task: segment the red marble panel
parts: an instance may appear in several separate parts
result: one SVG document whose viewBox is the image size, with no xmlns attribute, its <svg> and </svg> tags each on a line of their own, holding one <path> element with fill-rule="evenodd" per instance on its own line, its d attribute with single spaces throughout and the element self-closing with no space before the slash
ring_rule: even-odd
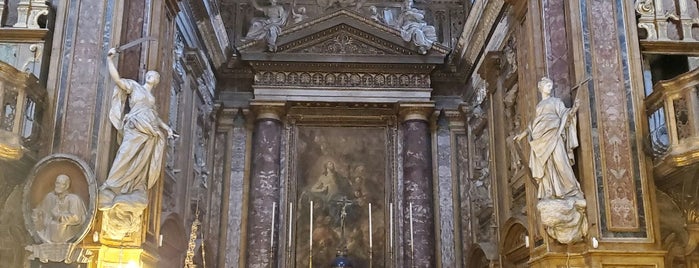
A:
<svg viewBox="0 0 699 268">
<path fill-rule="evenodd" d="M 633 162 L 636 157 L 631 152 L 632 141 L 630 137 L 628 110 L 633 107 L 628 107 L 627 89 L 624 83 L 623 67 L 620 44 L 618 39 L 617 12 L 614 1 L 606 0 L 594 0 L 589 2 L 590 28 L 592 42 L 591 49 L 593 64 L 592 73 L 594 82 L 596 107 L 597 114 L 602 167 L 598 167 L 602 173 L 604 184 L 603 190 L 605 195 L 608 227 L 610 231 L 626 231 L 635 230 L 640 227 L 635 189 Z"/>
<path fill-rule="evenodd" d="M 543 19 L 544 25 L 546 53 L 546 65 L 548 77 L 553 80 L 555 87 L 555 96 L 570 104 L 571 103 L 570 80 L 570 56 L 568 44 L 568 35 L 566 27 L 565 1 L 555 0 L 544 0 L 543 3 L 544 14 Z"/>
<path fill-rule="evenodd" d="M 123 44 L 139 38 L 143 36 L 145 9 L 145 0 L 132 0 L 125 2 L 125 22 L 123 26 L 123 31 L 121 43 Z M 126 50 L 122 53 L 120 65 L 120 72 L 123 77 L 139 81 L 139 70 L 141 59 L 141 46 L 137 46 Z"/>
<path fill-rule="evenodd" d="M 67 96 L 64 118 L 59 120 L 64 120 L 63 134 L 60 143 L 60 151 L 77 155 L 84 159 L 91 159 L 91 136 L 94 117 L 98 83 L 99 79 L 103 79 L 103 75 L 100 73 L 103 55 L 101 47 L 104 18 L 105 1 L 80 1 L 79 18 L 76 29 L 75 37 L 73 41 L 74 49 L 72 56 L 65 64 L 71 64 L 71 70 L 68 76 L 68 84 L 65 89 Z"/>
</svg>

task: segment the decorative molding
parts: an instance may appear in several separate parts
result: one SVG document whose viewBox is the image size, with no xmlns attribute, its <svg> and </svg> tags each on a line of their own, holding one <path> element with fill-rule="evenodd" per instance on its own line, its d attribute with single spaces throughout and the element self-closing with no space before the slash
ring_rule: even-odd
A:
<svg viewBox="0 0 699 268">
<path fill-rule="evenodd" d="M 5 42 L 43 42 L 49 33 L 49 29 L 38 29 L 16 28 L 0 28 L 0 41 Z"/>
<path fill-rule="evenodd" d="M 342 70 L 346 72 L 376 72 L 396 74 L 407 73 L 422 73 L 429 74 L 435 67 L 435 65 L 429 64 L 411 64 L 369 63 L 344 63 L 340 62 L 328 63 L 318 63 L 314 62 L 302 63 L 278 62 L 250 62 L 250 64 L 257 72 L 265 70 L 272 71 L 277 71 L 292 72 L 301 70 L 311 72 L 326 72 L 329 70 Z"/>
</svg>

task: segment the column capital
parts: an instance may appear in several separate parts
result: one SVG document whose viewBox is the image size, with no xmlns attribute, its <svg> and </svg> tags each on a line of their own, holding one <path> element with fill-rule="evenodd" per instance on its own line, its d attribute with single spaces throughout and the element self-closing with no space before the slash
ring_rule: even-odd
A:
<svg viewBox="0 0 699 268">
<path fill-rule="evenodd" d="M 244 124 L 250 119 L 249 117 L 250 113 L 250 109 L 246 108 L 236 107 L 223 107 L 220 105 L 216 105 L 214 109 L 214 113 L 216 114 L 216 120 L 219 127 L 232 127 L 240 123 L 236 121 L 239 116 L 243 119 L 242 124 Z"/>
<path fill-rule="evenodd" d="M 465 126 L 466 118 L 462 112 L 460 110 L 456 109 L 457 110 L 444 110 L 444 114 L 446 118 L 448 121 L 450 127 L 463 127 Z"/>
<path fill-rule="evenodd" d="M 402 123 L 409 120 L 419 120 L 428 121 L 430 120 L 435 108 L 434 102 L 407 102 L 405 103 L 399 103 L 397 107 L 399 116 Z"/>
<path fill-rule="evenodd" d="M 255 101 L 250 102 L 250 108 L 255 119 L 255 120 L 264 119 L 272 119 L 276 120 L 281 121 L 281 117 L 286 114 L 287 108 L 285 102 L 277 102 Z"/>
</svg>

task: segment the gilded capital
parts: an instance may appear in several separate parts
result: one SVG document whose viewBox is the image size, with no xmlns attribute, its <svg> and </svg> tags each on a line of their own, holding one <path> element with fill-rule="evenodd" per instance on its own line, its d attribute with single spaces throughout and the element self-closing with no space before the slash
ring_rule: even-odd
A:
<svg viewBox="0 0 699 268">
<path fill-rule="evenodd" d="M 402 122 L 410 120 L 416 120 L 429 121 L 433 115 L 435 105 L 431 102 L 422 102 L 418 103 L 400 103 L 398 106 L 398 113 L 400 118 Z"/>
<path fill-rule="evenodd" d="M 251 102 L 250 107 L 253 113 L 255 120 L 266 119 L 272 119 L 281 121 L 281 117 L 286 113 L 286 106 L 285 102 Z"/>
</svg>

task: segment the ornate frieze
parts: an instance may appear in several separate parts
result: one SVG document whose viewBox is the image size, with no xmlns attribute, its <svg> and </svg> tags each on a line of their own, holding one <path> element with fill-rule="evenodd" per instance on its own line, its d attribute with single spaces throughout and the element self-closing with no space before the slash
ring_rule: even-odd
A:
<svg viewBox="0 0 699 268">
<path fill-rule="evenodd" d="M 430 87 L 430 76 L 427 74 L 403 74 L 381 73 L 344 73 L 322 72 L 291 72 L 263 71 L 255 75 L 255 84 L 260 85 L 306 87 L 310 86 L 317 87 L 329 86 L 336 87 L 353 87 L 376 88 L 426 88 Z"/>
</svg>

